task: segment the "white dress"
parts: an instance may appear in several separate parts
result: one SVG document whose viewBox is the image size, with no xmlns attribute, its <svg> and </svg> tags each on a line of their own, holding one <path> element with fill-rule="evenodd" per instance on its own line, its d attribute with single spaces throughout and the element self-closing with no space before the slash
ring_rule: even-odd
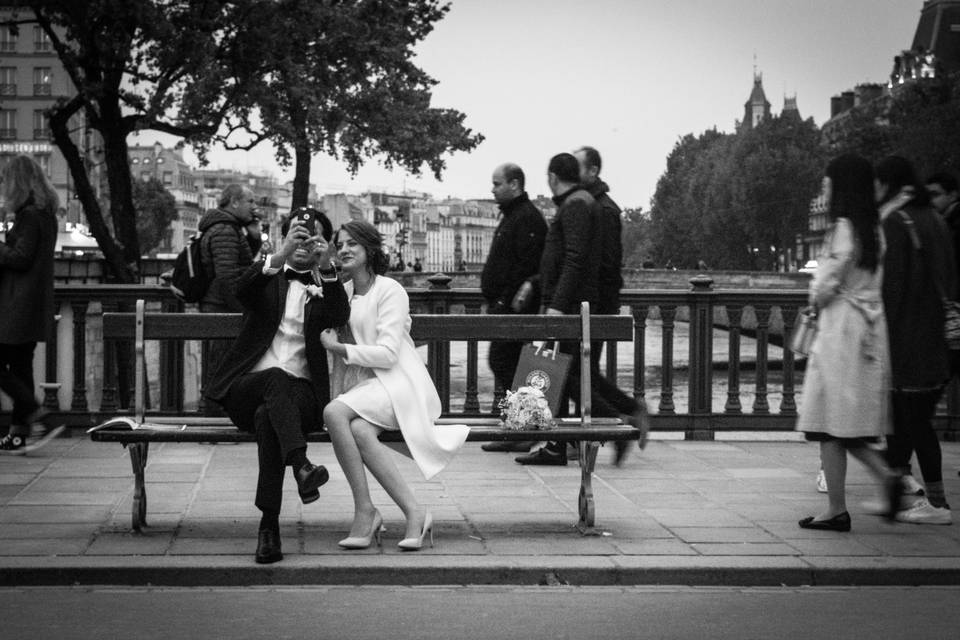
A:
<svg viewBox="0 0 960 640">
<path fill-rule="evenodd" d="M 345 343 L 347 358 L 333 357 L 332 397 L 346 404 L 369 422 L 386 429 L 399 429 L 410 452 L 425 478 L 430 479 L 446 466 L 466 440 L 470 428 L 465 425 L 434 425 L 441 412 L 440 400 L 432 380 L 410 336 L 409 298 L 403 287 L 393 279 L 377 275 L 366 295 L 354 296 L 352 282 L 344 285 L 352 304 L 349 325 L 355 344 Z"/>
</svg>

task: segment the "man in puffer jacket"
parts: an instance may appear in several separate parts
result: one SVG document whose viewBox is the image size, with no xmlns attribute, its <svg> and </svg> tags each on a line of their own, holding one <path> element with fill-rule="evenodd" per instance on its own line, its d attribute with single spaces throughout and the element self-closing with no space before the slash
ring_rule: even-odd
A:
<svg viewBox="0 0 960 640">
<path fill-rule="evenodd" d="M 246 226 L 250 224 L 256 212 L 255 196 L 250 189 L 238 184 L 229 184 L 222 192 L 217 209 L 208 211 L 200 220 L 202 264 L 206 272 L 213 274 L 209 287 L 199 305 L 201 313 L 243 312 L 243 308 L 237 297 L 237 279 L 253 262 L 253 252 L 247 238 Z M 203 343 L 203 386 L 205 390 L 212 374 L 230 345 L 229 341 L 209 340 Z M 220 415 L 219 407 L 207 406 L 207 415 Z"/>
</svg>

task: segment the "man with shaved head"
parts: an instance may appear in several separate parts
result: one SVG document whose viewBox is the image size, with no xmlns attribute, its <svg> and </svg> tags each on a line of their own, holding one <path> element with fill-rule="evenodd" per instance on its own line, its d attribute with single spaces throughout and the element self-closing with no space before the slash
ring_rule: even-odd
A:
<svg viewBox="0 0 960 640">
<path fill-rule="evenodd" d="M 481 291 L 487 303 L 487 312 L 491 314 L 536 313 L 539 307 L 539 299 L 532 282 L 538 272 L 547 229 L 543 215 L 531 202 L 525 190 L 525 176 L 521 168 L 512 162 L 498 166 L 493 172 L 491 192 L 500 209 L 502 216 L 495 233 L 481 277 Z M 510 388 L 522 347 L 520 341 L 491 341 L 489 352 L 489 365 L 499 389 L 504 390 Z M 533 443 L 503 442 L 485 443 L 482 448 L 487 451 L 528 451 Z"/>
</svg>

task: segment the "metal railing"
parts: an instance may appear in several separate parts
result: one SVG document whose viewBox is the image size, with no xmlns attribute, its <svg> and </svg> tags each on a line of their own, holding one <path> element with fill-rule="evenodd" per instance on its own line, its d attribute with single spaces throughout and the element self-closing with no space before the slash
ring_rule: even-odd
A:
<svg viewBox="0 0 960 640">
<path fill-rule="evenodd" d="M 717 430 L 791 430 L 795 424 L 803 367 L 782 344 L 782 337 L 789 334 L 807 295 L 802 290 L 716 290 L 708 277 L 693 277 L 690 290 L 626 290 L 622 292 L 623 313 L 631 313 L 635 324 L 634 342 L 604 344 L 603 372 L 623 389 L 648 403 L 655 429 L 681 431 L 689 439 L 710 439 Z M 116 413 L 129 410 L 130 366 L 125 355 L 129 345 L 103 343 L 100 316 L 104 311 L 132 309 L 134 300 L 143 297 L 154 310 L 183 310 L 183 305 L 160 285 L 134 285 L 66 284 L 55 288 L 60 317 L 56 338 L 37 351 L 44 365 L 35 371 L 44 393 L 44 405 L 70 425 L 93 425 Z M 463 343 L 428 343 L 427 361 L 447 415 L 474 415 L 494 412 L 498 394 L 483 356 L 486 344 L 477 340 Z M 152 384 L 152 411 L 173 414 L 199 412 L 200 344 L 165 343 L 154 346 L 148 361 L 148 378 Z M 413 313 L 484 313 L 484 303 L 477 288 L 450 288 L 448 276 L 432 276 L 428 287 L 408 289 Z M 957 403 L 942 403 L 935 424 L 946 438 L 954 439 L 958 432 Z"/>
</svg>

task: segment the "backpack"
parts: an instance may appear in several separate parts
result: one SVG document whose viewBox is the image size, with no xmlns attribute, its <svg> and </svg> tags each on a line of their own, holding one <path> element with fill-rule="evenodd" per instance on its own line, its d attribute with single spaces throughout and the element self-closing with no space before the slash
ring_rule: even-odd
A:
<svg viewBox="0 0 960 640">
<path fill-rule="evenodd" d="M 199 302 L 205 295 L 210 285 L 213 274 L 207 274 L 202 262 L 202 244 L 201 239 L 204 232 L 198 232 L 188 242 L 186 247 L 177 255 L 170 280 L 170 289 L 179 299 L 189 303 Z"/>
</svg>

